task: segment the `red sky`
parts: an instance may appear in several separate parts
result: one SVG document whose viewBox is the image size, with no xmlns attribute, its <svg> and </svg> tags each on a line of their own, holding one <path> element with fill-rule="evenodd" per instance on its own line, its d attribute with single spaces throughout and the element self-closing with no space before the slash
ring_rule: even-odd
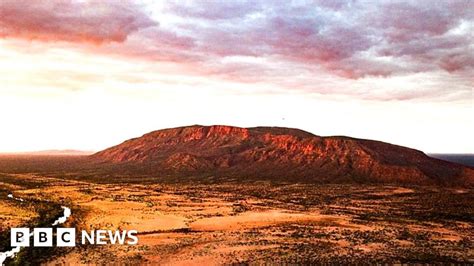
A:
<svg viewBox="0 0 474 266">
<path fill-rule="evenodd" d="M 45 1 L 1 0 L 0 5 L 0 109 L 3 125 L 0 134 L 0 152 L 46 149 L 71 149 L 97 150 L 156 129 L 191 124 L 228 124 L 240 126 L 274 125 L 300 128 L 321 135 L 347 135 L 380 140 L 416 148 L 429 152 L 474 152 L 473 94 L 474 74 L 474 1 L 468 1 L 405 1 L 188 1 Z"/>
</svg>

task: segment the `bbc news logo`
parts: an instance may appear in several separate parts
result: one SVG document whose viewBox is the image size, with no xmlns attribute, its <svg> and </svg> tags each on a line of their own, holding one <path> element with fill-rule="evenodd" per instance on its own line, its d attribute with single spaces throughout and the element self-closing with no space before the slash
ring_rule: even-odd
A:
<svg viewBox="0 0 474 266">
<path fill-rule="evenodd" d="M 11 228 L 11 247 L 30 247 L 30 236 L 33 236 L 33 247 L 53 247 L 53 239 L 55 239 L 55 246 L 60 247 L 73 247 L 77 245 L 76 228 L 55 228 L 55 235 L 52 228 L 34 228 L 30 234 L 30 228 Z M 82 230 L 80 236 L 80 243 L 83 245 L 89 244 L 94 245 L 103 245 L 110 244 L 114 245 L 118 244 L 123 245 L 135 245 L 138 243 L 137 230 L 131 230 L 116 231 L 108 230 L 93 230 L 89 232 Z"/>
</svg>

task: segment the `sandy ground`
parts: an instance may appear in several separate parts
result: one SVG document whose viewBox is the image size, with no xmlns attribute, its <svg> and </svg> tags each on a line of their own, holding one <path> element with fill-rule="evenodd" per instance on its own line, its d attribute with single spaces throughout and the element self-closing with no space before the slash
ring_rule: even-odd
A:
<svg viewBox="0 0 474 266">
<path fill-rule="evenodd" d="M 10 202 L 2 199 L 4 201 L 0 201 L 0 231 L 7 230 L 12 227 L 17 227 L 31 219 L 38 217 L 36 213 L 28 209 L 17 206 L 14 202 Z"/>
<path fill-rule="evenodd" d="M 452 257 L 459 262 L 472 260 L 473 223 L 460 221 L 448 226 L 441 222 L 416 221 L 412 219 L 399 220 L 397 205 L 379 203 L 390 196 L 393 203 L 407 196 L 408 202 L 416 191 L 410 188 L 394 187 L 360 189 L 361 198 L 349 199 L 339 196 L 337 201 L 321 204 L 301 204 L 297 200 L 307 200 L 306 195 L 289 199 L 287 194 L 264 197 L 248 195 L 243 196 L 236 187 L 234 194 L 232 186 L 215 189 L 212 193 L 201 188 L 157 185 L 112 185 L 50 179 L 43 179 L 48 183 L 40 188 L 25 187 L 9 184 L 2 185 L 4 189 L 12 190 L 25 199 L 46 199 L 72 206 L 74 220 L 78 229 L 104 229 L 139 230 L 139 244 L 132 246 L 126 245 L 84 246 L 72 249 L 49 260 L 46 265 L 106 264 L 110 263 L 125 264 L 210 265 L 244 262 L 277 262 L 281 261 L 303 263 L 315 258 L 342 263 L 349 257 L 372 258 L 376 261 L 398 250 L 403 255 L 404 250 L 431 243 L 432 250 L 422 252 Z M 29 210 L 16 206 L 10 202 L 0 202 L 0 218 L 4 228 L 20 225 L 37 214 Z M 359 215 L 375 211 L 388 217 L 369 221 L 361 219 Z M 27 180 L 41 177 L 19 176 Z"/>
</svg>

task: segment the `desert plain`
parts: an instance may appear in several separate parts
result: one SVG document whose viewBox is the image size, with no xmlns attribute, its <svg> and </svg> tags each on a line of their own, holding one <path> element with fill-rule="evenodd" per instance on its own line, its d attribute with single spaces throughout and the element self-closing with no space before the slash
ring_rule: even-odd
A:
<svg viewBox="0 0 474 266">
<path fill-rule="evenodd" d="M 430 186 L 351 184 L 313 184 L 260 181 L 239 182 L 233 179 L 217 182 L 210 180 L 192 181 L 121 178 L 89 174 L 78 178 L 72 170 L 51 171 L 59 167 L 52 162 L 62 161 L 53 156 L 40 159 L 22 158 L 15 160 L 10 157 L 1 159 L 0 165 L 10 164 L 0 176 L 0 253 L 9 249 L 9 229 L 13 227 L 39 227 L 47 225 L 62 215 L 61 205 L 70 207 L 73 213 L 62 227 L 74 227 L 79 230 L 107 229 L 138 230 L 139 243 L 135 245 L 78 245 L 72 248 L 43 248 L 35 247 L 25 248 L 13 259 L 7 259 L 6 265 L 37 264 L 51 265 L 106 264 L 135 265 L 139 264 L 200 265 L 283 263 L 298 264 L 333 263 L 375 263 L 474 262 L 474 228 L 473 191 L 469 188 Z M 20 162 L 30 161 L 30 169 L 14 166 Z M 69 164 L 82 159 L 70 157 L 63 160 Z M 8 198 L 8 193 L 25 200 L 21 201 Z M 46 166 L 39 172 L 36 163 Z"/>
</svg>

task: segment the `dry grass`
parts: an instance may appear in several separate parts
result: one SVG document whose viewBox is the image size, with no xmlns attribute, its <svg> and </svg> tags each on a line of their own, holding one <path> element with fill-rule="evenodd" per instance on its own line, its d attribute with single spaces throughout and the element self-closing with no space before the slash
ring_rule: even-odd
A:
<svg viewBox="0 0 474 266">
<path fill-rule="evenodd" d="M 73 218 L 70 224 L 82 229 L 137 229 L 140 233 L 140 243 L 135 246 L 82 246 L 55 253 L 49 260 L 50 264 L 76 264 L 85 263 L 104 264 L 114 262 L 120 264 L 172 264 L 176 265 L 244 263 L 301 263 L 440 262 L 473 262 L 474 214 L 472 206 L 474 192 L 468 188 L 463 190 L 423 187 L 320 185 L 274 185 L 268 183 L 242 184 L 231 183 L 218 185 L 180 184 L 148 184 L 101 184 L 43 177 L 35 175 L 17 175 L 5 177 L 0 185 L 4 197 L 9 190 L 27 199 L 47 200 L 60 204 L 66 204 L 73 208 Z M 0 202 L 0 217 L 5 228 L 20 225 L 38 216 L 30 207 L 7 202 Z"/>
</svg>

